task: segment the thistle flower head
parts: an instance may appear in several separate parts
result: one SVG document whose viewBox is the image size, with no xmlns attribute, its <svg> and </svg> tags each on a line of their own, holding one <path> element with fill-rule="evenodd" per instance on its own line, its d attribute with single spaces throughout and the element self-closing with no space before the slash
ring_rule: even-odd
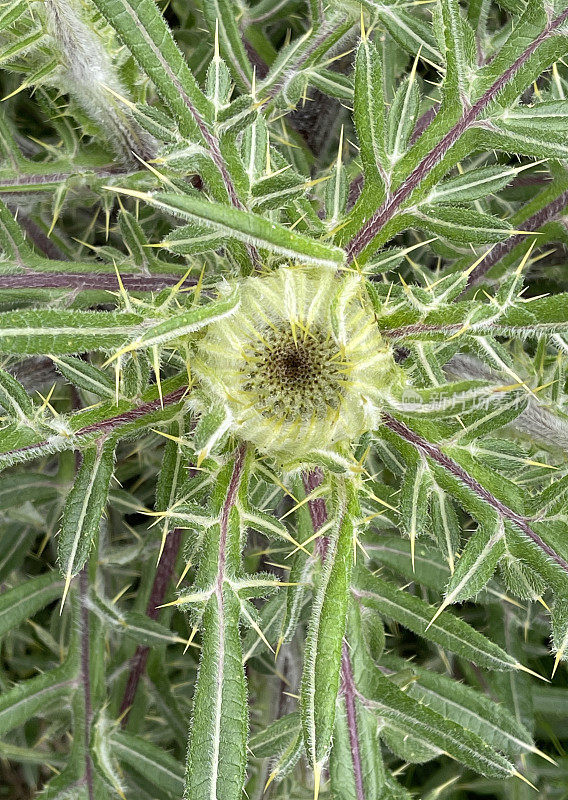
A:
<svg viewBox="0 0 568 800">
<path fill-rule="evenodd" d="M 358 438 L 363 432 L 376 426 L 381 405 L 399 374 L 390 349 L 382 339 L 362 283 L 356 274 L 337 279 L 332 273 L 283 268 L 265 277 L 250 277 L 242 284 L 240 306 L 236 314 L 212 324 L 200 344 L 196 371 L 228 409 L 235 434 L 278 460 L 300 459 L 311 451 L 326 449 Z"/>
</svg>

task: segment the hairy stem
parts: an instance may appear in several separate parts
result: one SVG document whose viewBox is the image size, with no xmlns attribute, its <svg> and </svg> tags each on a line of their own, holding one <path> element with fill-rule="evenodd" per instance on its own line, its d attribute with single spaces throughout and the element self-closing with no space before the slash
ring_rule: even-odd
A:
<svg viewBox="0 0 568 800">
<path fill-rule="evenodd" d="M 471 107 L 467 109 L 458 121 L 429 153 L 423 159 L 392 195 L 387 196 L 383 203 L 347 245 L 347 258 L 350 263 L 367 247 L 378 233 L 392 218 L 402 204 L 422 182 L 431 170 L 435 167 L 458 140 L 476 121 L 506 85 L 525 64 L 542 43 L 548 39 L 568 18 L 568 8 L 552 20 L 515 61 Z"/>
<path fill-rule="evenodd" d="M 315 533 L 326 523 L 328 517 L 327 512 L 326 502 L 324 498 L 315 498 L 308 501 L 308 507 Z M 308 496 L 316 489 L 320 486 L 323 480 L 323 472 L 321 468 L 317 467 L 310 472 L 304 473 L 303 478 L 305 491 Z M 316 550 L 322 561 L 325 559 L 329 539 L 325 536 L 321 536 L 316 539 L 315 546 Z"/>
<path fill-rule="evenodd" d="M 536 231 L 545 224 L 557 218 L 561 214 L 568 204 L 568 189 L 522 224 L 524 232 L 510 237 L 505 241 L 498 244 L 492 249 L 470 274 L 466 290 L 480 282 L 488 271 L 518 245 L 522 243 L 530 233 Z"/>
<path fill-rule="evenodd" d="M 161 558 L 157 567 L 146 611 L 147 616 L 155 621 L 159 615 L 159 608 L 163 603 L 168 585 L 173 574 L 182 539 L 182 531 L 176 527 L 167 536 Z M 134 701 L 139 683 L 145 671 L 150 647 L 138 645 L 130 663 L 130 669 L 120 709 L 122 727 L 126 726 L 130 709 Z"/>
<path fill-rule="evenodd" d="M 400 437 L 411 444 L 423 455 L 427 456 L 441 466 L 468 487 L 470 491 L 483 500 L 496 511 L 502 519 L 513 523 L 546 554 L 548 558 L 555 562 L 561 569 L 568 573 L 568 563 L 546 543 L 542 539 L 530 526 L 527 518 L 515 512 L 493 495 L 458 464 L 445 454 L 440 448 L 424 439 L 401 422 L 385 412 L 383 416 L 383 421 L 386 426 Z"/>
<path fill-rule="evenodd" d="M 241 444 L 236 452 L 233 470 L 226 497 L 222 508 L 220 521 L 219 557 L 216 590 L 219 600 L 220 607 L 222 607 L 222 598 L 223 584 L 225 580 L 225 571 L 227 556 L 227 538 L 230 512 L 235 503 L 241 480 L 245 464 L 246 450 L 246 444 Z"/>
<path fill-rule="evenodd" d="M 355 703 L 356 693 L 347 643 L 343 641 L 341 672 L 341 685 L 346 704 L 346 717 L 350 741 L 353 770 L 357 796 L 357 800 L 366 800 L 364 789 L 361 758 L 360 754 Z M 308 505 L 315 533 L 324 525 L 328 517 L 325 498 L 315 498 L 308 501 Z M 305 489 L 308 495 L 323 482 L 323 471 L 319 467 L 303 475 Z M 322 561 L 325 559 L 328 543 L 327 537 L 319 537 L 316 541 L 316 551 Z"/>
<path fill-rule="evenodd" d="M 347 642 L 343 641 L 341 674 L 342 678 L 342 688 L 346 706 L 346 717 L 349 734 L 356 794 L 357 800 L 366 800 L 363 779 L 363 773 L 358 734 L 357 718 L 355 702 L 357 693 L 353 677 L 353 674 Z"/>
<path fill-rule="evenodd" d="M 42 273 L 29 272 L 25 274 L 13 275 L 5 275 L 0 278 L 0 290 L 15 289 L 39 289 L 48 288 L 67 290 L 87 290 L 116 291 L 120 288 L 117 276 L 111 273 Z M 180 276 L 171 274 L 147 275 L 141 275 L 126 273 L 119 276 L 126 290 L 137 292 L 150 292 L 173 286 L 180 282 Z M 189 278 L 184 282 L 188 285 L 195 285 L 195 279 Z"/>
<path fill-rule="evenodd" d="M 90 734 L 93 714 L 92 709 L 90 675 L 90 640 L 89 613 L 87 601 L 89 587 L 88 566 L 85 566 L 79 574 L 79 596 L 81 623 L 81 675 L 80 679 L 83 688 L 85 716 L 85 730 L 84 734 L 85 756 L 85 779 L 89 800 L 94 800 L 93 766 L 90 754 Z"/>
<path fill-rule="evenodd" d="M 73 441 L 84 436 L 96 434 L 107 434 L 118 427 L 136 420 L 148 414 L 170 405 L 180 402 L 188 390 L 188 386 L 183 386 L 160 399 L 144 403 L 118 415 L 84 427 L 77 430 L 73 436 Z M 47 439 L 34 444 L 28 445 L 5 452 L 1 455 L 8 457 L 35 450 L 39 451 L 44 447 L 48 447 L 50 443 Z"/>
</svg>

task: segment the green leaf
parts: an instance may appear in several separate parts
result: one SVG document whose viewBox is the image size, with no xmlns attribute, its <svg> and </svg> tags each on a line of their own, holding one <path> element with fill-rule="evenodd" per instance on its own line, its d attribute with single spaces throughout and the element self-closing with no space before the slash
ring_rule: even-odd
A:
<svg viewBox="0 0 568 800">
<path fill-rule="evenodd" d="M 42 309 L 36 310 L 6 311 L 0 314 L 0 352 L 4 352 L 30 355 L 52 353 L 57 355 L 79 353 L 91 350 L 100 350 L 105 351 L 120 347 L 139 331 L 142 318 L 134 314 L 96 311 Z"/>
<path fill-rule="evenodd" d="M 534 752 L 534 745 L 530 734 L 508 709 L 496 703 L 485 695 L 462 683 L 422 668 L 412 665 L 411 669 L 418 678 L 410 684 L 407 694 L 428 706 L 446 718 L 450 719 L 479 736 L 492 747 L 510 756 L 514 756 L 524 752 Z M 401 660 L 399 665 L 408 670 L 409 664 Z"/>
<path fill-rule="evenodd" d="M 114 29 L 131 52 L 140 66 L 152 80 L 162 98 L 169 106 L 186 133 L 199 134 L 203 135 L 205 129 L 199 117 L 209 118 L 211 114 L 211 105 L 202 93 L 185 60 L 177 46 L 167 25 L 158 8 L 152 0 L 95 0 L 95 5 Z"/>
<path fill-rule="evenodd" d="M 231 69 L 231 73 L 239 89 L 246 91 L 250 90 L 252 79 L 252 68 L 245 49 L 237 21 L 242 12 L 240 6 L 232 0 L 211 0 L 203 5 L 203 13 L 211 32 L 216 38 L 222 56 Z"/>
<path fill-rule="evenodd" d="M 12 416 L 19 422 L 26 424 L 30 424 L 30 420 L 33 420 L 34 412 L 34 406 L 30 398 L 22 385 L 11 374 L 0 368 L 0 405 Z"/>
<path fill-rule="evenodd" d="M 453 573 L 455 566 L 455 553 L 459 548 L 461 537 L 461 527 L 453 503 L 439 487 L 435 487 L 431 495 L 431 509 L 432 519 L 431 530 L 441 551 L 443 552 Z"/>
<path fill-rule="evenodd" d="M 452 720 L 448 720 L 410 697 L 375 669 L 365 688 L 373 690 L 365 693 L 369 706 L 376 710 L 377 714 L 416 737 L 423 743 L 439 751 L 447 753 L 451 757 L 482 775 L 504 779 L 514 774 L 513 765 L 480 738 Z"/>
<path fill-rule="evenodd" d="M 168 213 L 186 220 L 195 220 L 204 224 L 221 236 L 264 248 L 276 254 L 294 258 L 301 261 L 335 268 L 343 262 L 345 255 L 340 248 L 325 244 L 296 233 L 281 225 L 270 221 L 256 214 L 194 197 L 163 193 L 148 195 L 135 194 L 148 203 Z M 125 194 L 133 194 L 125 189 L 121 191 Z"/>
<path fill-rule="evenodd" d="M 28 501 L 36 503 L 42 503 L 48 500 L 52 500 L 58 496 L 58 484 L 52 477 L 37 473 L 26 472 L 4 475 L 0 484 L 0 510 L 22 505 L 22 496 Z"/>
<path fill-rule="evenodd" d="M 102 397 L 113 399 L 116 395 L 115 385 L 109 376 L 104 372 L 88 362 L 82 359 L 71 356 L 51 356 L 59 372 L 73 385 Z"/>
<path fill-rule="evenodd" d="M 219 249 L 224 246 L 228 238 L 205 226 L 192 223 L 188 225 L 179 227 L 171 231 L 161 243 L 164 248 L 173 253 L 184 255 L 190 255 Z"/>
<path fill-rule="evenodd" d="M 63 583 L 55 571 L 24 582 L 17 586 L 0 594 L 0 637 L 4 635 L 43 608 L 61 595 Z"/>
<path fill-rule="evenodd" d="M 487 583 L 494 573 L 498 563 L 505 551 L 505 528 L 502 520 L 498 519 L 492 528 L 481 524 L 476 532 L 472 535 L 462 553 L 455 570 L 447 585 L 443 607 L 458 602 L 462 602 L 476 595 Z"/>
<path fill-rule="evenodd" d="M 244 782 L 246 762 L 247 727 L 247 698 L 239 628 L 240 603 L 231 588 L 225 588 L 222 597 L 215 592 L 206 605 L 202 620 L 204 635 L 189 738 L 185 790 L 186 800 L 202 800 L 203 796 L 221 797 L 227 800 L 240 800 Z"/>
<path fill-rule="evenodd" d="M 427 199 L 428 204 L 441 202 L 445 203 L 454 202 L 458 203 L 469 202 L 485 198 L 491 194 L 495 194 L 509 184 L 519 171 L 513 167 L 497 165 L 470 170 L 466 172 L 439 184 L 432 190 Z"/>
<path fill-rule="evenodd" d="M 458 107 L 467 108 L 470 94 L 470 85 L 475 75 L 475 67 L 477 59 L 475 36 L 473 31 L 466 20 L 462 17 L 458 0 L 441 0 L 441 14 L 444 36 L 446 63 L 446 72 L 443 87 L 445 103 L 458 105 Z"/>
<path fill-rule="evenodd" d="M 481 667 L 496 670 L 508 670 L 516 668 L 517 662 L 502 649 L 458 617 L 442 610 L 434 620 L 436 609 L 410 593 L 402 590 L 362 569 L 355 572 L 353 593 L 356 599 L 363 605 L 393 619 L 419 635 L 471 661 Z"/>
<path fill-rule="evenodd" d="M 111 744 L 113 752 L 120 762 L 130 767 L 143 777 L 152 785 L 157 787 L 174 800 L 178 800 L 183 792 L 183 766 L 167 752 L 142 738 L 120 730 L 111 733 Z"/>
<path fill-rule="evenodd" d="M 300 702 L 305 745 L 309 761 L 318 779 L 328 754 L 334 727 L 336 701 L 339 684 L 342 647 L 348 602 L 348 593 L 353 560 L 353 520 L 357 512 L 357 504 L 352 487 L 348 483 L 340 492 L 338 503 L 338 517 L 331 533 L 319 583 L 314 596 L 305 653 Z"/>
<path fill-rule="evenodd" d="M 233 313 L 237 307 L 239 302 L 238 292 L 236 290 L 225 296 L 204 305 L 196 307 L 182 313 L 174 315 L 169 319 L 150 327 L 136 339 L 129 344 L 127 351 L 160 346 L 172 340 L 181 338 Z"/>
<path fill-rule="evenodd" d="M 346 713 L 346 703 L 344 699 L 339 702 L 336 716 L 332 750 L 330 756 L 330 778 L 333 795 L 338 800 L 360 800 L 361 796 L 357 789 L 353 759 L 357 758 L 360 765 L 364 794 L 365 798 L 379 798 L 385 787 L 385 776 L 377 730 L 377 722 L 372 713 L 358 699 L 353 701 L 353 709 L 355 713 L 356 751 L 354 749 Z"/>
<path fill-rule="evenodd" d="M 12 261 L 21 268 L 34 266 L 38 258 L 28 244 L 20 227 L 16 222 L 4 203 L 0 202 L 0 247 L 5 257 Z"/>
<path fill-rule="evenodd" d="M 423 540 L 419 540 L 416 544 L 414 556 L 414 570 L 412 565 L 411 552 L 411 542 L 396 536 L 381 534 L 374 539 L 365 541 L 365 548 L 371 559 L 385 565 L 409 581 L 416 581 L 433 590 L 438 590 L 447 583 L 449 572 L 448 564 L 445 563 L 439 550 L 425 544 Z"/>
<path fill-rule="evenodd" d="M 406 469 L 401 489 L 400 512 L 401 526 L 410 539 L 412 559 L 414 556 L 414 548 L 416 539 L 420 534 L 425 532 L 429 526 L 428 511 L 428 500 L 431 488 L 431 479 L 428 467 L 424 460 L 418 456 Z"/>
<path fill-rule="evenodd" d="M 399 160 L 406 150 L 417 118 L 421 99 L 414 70 L 409 76 L 398 88 L 389 111 L 387 133 L 387 147 L 390 160 L 393 163 Z"/>
<path fill-rule="evenodd" d="M 367 5 L 372 13 L 376 13 L 382 23 L 388 32 L 393 38 L 404 50 L 413 55 L 421 54 L 422 58 L 427 59 L 438 69 L 443 62 L 443 58 L 438 48 L 430 27 L 415 14 L 410 13 L 394 5 L 381 4 L 378 9 L 373 0 L 365 0 L 365 5 Z"/>
<path fill-rule="evenodd" d="M 42 715 L 52 709 L 57 716 L 61 715 L 62 708 L 65 708 L 73 691 L 76 680 L 72 669 L 68 664 L 17 684 L 13 688 L 3 692 L 0 698 L 0 735 L 4 735 L 15 728 L 19 727 L 35 716 Z"/>
<path fill-rule="evenodd" d="M 277 752 L 287 747 L 294 740 L 301 731 L 301 720 L 299 712 L 292 712 L 269 724 L 265 728 L 250 739 L 249 746 L 255 757 L 262 758 L 267 758 L 272 756 Z"/>
<path fill-rule="evenodd" d="M 91 447 L 84 452 L 82 462 L 73 486 L 66 501 L 58 543 L 58 558 L 60 571 L 65 578 L 64 601 L 72 578 L 81 570 L 89 555 L 93 544 L 99 532 L 100 522 L 106 505 L 114 461 L 114 442 L 110 441 Z"/>
<path fill-rule="evenodd" d="M 567 656 L 568 642 L 568 599 L 560 597 L 555 601 L 552 611 L 552 648 L 556 655 L 553 673 L 554 674 L 560 661 L 566 660 Z"/>
<path fill-rule="evenodd" d="M 379 186 L 383 184 L 382 174 L 388 164 L 385 137 L 385 103 L 383 93 L 383 80 L 380 56 L 374 44 L 366 38 L 363 38 L 357 51 L 355 71 L 354 118 L 365 176 Z"/>
<path fill-rule="evenodd" d="M 428 208 L 422 207 L 423 211 L 416 215 L 417 224 L 426 230 L 458 244 L 482 244 L 498 242 L 511 235 L 512 229 L 508 223 L 493 216 L 472 209 L 437 204 Z"/>
</svg>

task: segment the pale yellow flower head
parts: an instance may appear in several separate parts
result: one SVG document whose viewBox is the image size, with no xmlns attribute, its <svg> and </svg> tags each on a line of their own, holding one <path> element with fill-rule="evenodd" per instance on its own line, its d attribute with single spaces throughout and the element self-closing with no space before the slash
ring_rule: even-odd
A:
<svg viewBox="0 0 568 800">
<path fill-rule="evenodd" d="M 329 271 L 282 268 L 264 277 L 250 277 L 241 284 L 240 305 L 236 313 L 210 325 L 200 344 L 195 371 L 227 409 L 231 419 L 231 428 L 235 434 L 280 461 L 300 460 L 311 452 L 334 449 L 340 444 L 358 439 L 361 434 L 377 426 L 381 407 L 393 384 L 399 382 L 401 372 L 394 362 L 391 349 L 381 337 L 361 278 L 353 272 L 339 278 Z"/>
</svg>

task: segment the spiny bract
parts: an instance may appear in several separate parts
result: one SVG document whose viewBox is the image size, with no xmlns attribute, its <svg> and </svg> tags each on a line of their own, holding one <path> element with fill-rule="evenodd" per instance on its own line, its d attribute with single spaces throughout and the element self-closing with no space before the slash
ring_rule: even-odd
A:
<svg viewBox="0 0 568 800">
<path fill-rule="evenodd" d="M 267 276 L 247 278 L 242 284 L 240 306 L 236 314 L 212 324 L 200 344 L 196 370 L 228 409 L 235 433 L 277 459 L 301 458 L 313 450 L 330 448 L 356 439 L 364 432 L 377 426 L 381 406 L 401 374 L 393 359 L 392 350 L 380 335 L 363 283 L 355 272 L 336 279 L 332 273 L 302 269 L 283 268 Z"/>
</svg>

